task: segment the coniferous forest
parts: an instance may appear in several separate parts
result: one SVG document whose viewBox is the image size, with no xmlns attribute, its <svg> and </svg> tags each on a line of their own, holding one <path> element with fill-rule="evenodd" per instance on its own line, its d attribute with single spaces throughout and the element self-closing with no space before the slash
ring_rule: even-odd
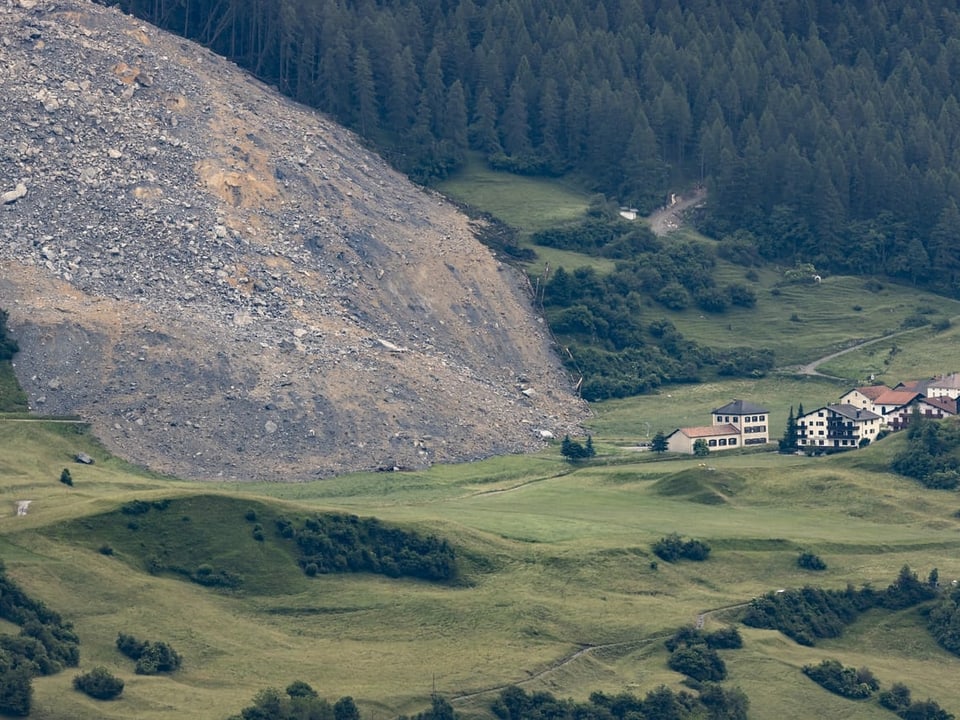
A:
<svg viewBox="0 0 960 720">
<path fill-rule="evenodd" d="M 493 166 L 521 173 L 548 175 L 575 174 L 591 190 L 646 212 L 661 204 L 669 189 L 702 182 L 712 194 L 703 230 L 717 237 L 746 229 L 762 257 L 791 263 L 800 260 L 834 272 L 890 275 L 955 295 L 960 292 L 960 11 L 957 0 L 737 0 L 609 0 L 588 3 L 564 0 L 101 0 L 211 47 L 296 99 L 329 113 L 415 179 L 427 182 L 457 169 L 470 149 L 482 152 Z"/>
</svg>

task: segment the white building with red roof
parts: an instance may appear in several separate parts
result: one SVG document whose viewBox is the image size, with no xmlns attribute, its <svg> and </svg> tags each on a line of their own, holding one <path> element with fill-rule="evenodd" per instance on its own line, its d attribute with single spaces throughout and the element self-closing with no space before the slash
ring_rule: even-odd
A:
<svg viewBox="0 0 960 720">
<path fill-rule="evenodd" d="M 769 412 L 766 408 L 744 400 L 732 400 L 734 401 L 711 411 L 712 425 L 706 426 L 679 428 L 667 436 L 668 450 L 679 453 L 692 454 L 697 440 L 703 439 L 711 451 L 734 449 L 745 446 L 765 444 L 769 442 Z"/>
</svg>

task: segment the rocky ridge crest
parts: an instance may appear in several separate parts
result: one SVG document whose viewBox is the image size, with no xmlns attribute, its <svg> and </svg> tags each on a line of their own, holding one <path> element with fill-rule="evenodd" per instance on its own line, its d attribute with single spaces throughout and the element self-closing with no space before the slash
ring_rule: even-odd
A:
<svg viewBox="0 0 960 720">
<path fill-rule="evenodd" d="M 412 185 L 325 116 L 297 105 L 203 48 L 112 10 L 84 0 L 0 0 L 0 122 L 5 130 L 0 157 L 0 306 L 9 311 L 11 328 L 21 347 L 15 369 L 34 409 L 44 413 L 81 415 L 114 453 L 151 468 L 189 478 L 301 480 L 354 470 L 421 466 L 538 449 L 545 433 L 575 432 L 586 411 L 557 360 L 522 278 L 474 239 L 468 220 L 441 197 Z"/>
</svg>

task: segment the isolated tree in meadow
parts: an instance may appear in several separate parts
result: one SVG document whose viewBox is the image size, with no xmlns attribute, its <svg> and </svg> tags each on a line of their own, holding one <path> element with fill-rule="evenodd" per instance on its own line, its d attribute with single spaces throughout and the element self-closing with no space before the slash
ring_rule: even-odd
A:
<svg viewBox="0 0 960 720">
<path fill-rule="evenodd" d="M 651 449 L 659 454 L 668 450 L 669 445 L 666 436 L 663 431 L 658 431 L 653 438 L 651 445 Z"/>
<path fill-rule="evenodd" d="M 60 476 L 60 482 L 66 485 L 71 486 L 73 485 L 73 481 L 72 476 L 68 468 L 64 468 Z"/>
</svg>

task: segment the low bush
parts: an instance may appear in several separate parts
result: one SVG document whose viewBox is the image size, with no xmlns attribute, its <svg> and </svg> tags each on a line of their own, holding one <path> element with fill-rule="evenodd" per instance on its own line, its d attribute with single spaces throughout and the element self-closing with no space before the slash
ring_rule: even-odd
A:
<svg viewBox="0 0 960 720">
<path fill-rule="evenodd" d="M 681 559 L 686 559 L 696 561 L 705 561 L 710 554 L 710 547 L 705 541 L 693 539 L 685 540 L 676 533 L 672 534 L 660 539 L 653 544 L 652 551 L 664 561 L 671 562 Z"/>
<path fill-rule="evenodd" d="M 171 646 L 164 642 L 139 641 L 134 637 L 120 632 L 116 641 L 116 646 L 122 653 L 136 662 L 135 673 L 143 675 L 152 675 L 165 672 L 173 672 L 181 668 L 182 658 Z"/>
<path fill-rule="evenodd" d="M 149 512 L 151 508 L 151 503 L 141 500 L 134 500 L 129 502 L 128 502 L 121 506 L 121 513 L 129 515 L 136 515 L 145 514 Z"/>
<path fill-rule="evenodd" d="M 809 552 L 802 552 L 797 559 L 797 565 L 804 569 L 816 571 L 826 570 L 828 565 L 818 556 Z"/>
<path fill-rule="evenodd" d="M 726 667 L 724 661 L 715 650 L 705 645 L 694 645 L 678 648 L 672 652 L 668 661 L 668 667 L 700 682 L 710 681 L 717 682 L 726 678 Z"/>
<path fill-rule="evenodd" d="M 829 691 L 850 699 L 864 699 L 870 697 L 879 687 L 879 683 L 871 671 L 867 668 L 856 668 L 843 666 L 838 660 L 824 660 L 818 665 L 807 665 L 803 667 L 803 673 Z"/>
<path fill-rule="evenodd" d="M 686 646 L 704 645 L 713 649 L 737 649 L 742 647 L 742 637 L 736 627 L 732 625 L 712 632 L 706 632 L 700 629 L 689 626 L 680 629 L 672 637 L 665 641 L 666 648 L 672 652 L 681 647 Z"/>
<path fill-rule="evenodd" d="M 124 688 L 124 681 L 111 674 L 105 667 L 97 666 L 87 673 L 75 676 L 73 680 L 73 685 L 76 690 L 83 692 L 93 698 L 101 700 L 112 700 L 119 696 Z"/>
</svg>

